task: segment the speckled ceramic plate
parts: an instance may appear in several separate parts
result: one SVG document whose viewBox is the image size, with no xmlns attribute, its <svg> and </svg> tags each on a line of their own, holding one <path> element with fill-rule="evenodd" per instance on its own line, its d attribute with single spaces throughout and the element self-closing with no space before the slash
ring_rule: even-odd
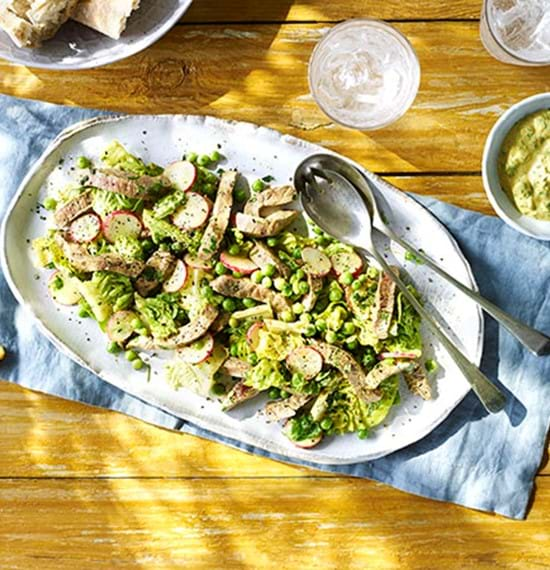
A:
<svg viewBox="0 0 550 570">
<path fill-rule="evenodd" d="M 193 0 L 142 0 L 140 8 L 134 12 L 129 20 L 127 29 L 119 40 L 114 40 L 74 21 L 65 23 L 54 38 L 44 43 L 42 47 L 35 49 L 19 48 L 14 44 L 6 33 L 0 30 L 0 57 L 16 63 L 39 68 L 69 70 L 86 69 L 106 65 L 138 53 L 158 40 L 174 26 L 191 4 Z"/>
<path fill-rule="evenodd" d="M 34 269 L 27 240 L 45 234 L 45 221 L 34 213 L 37 201 L 43 199 L 48 184 L 60 184 L 68 176 L 73 158 L 82 155 L 98 157 L 107 144 L 116 138 L 137 155 L 164 165 L 179 158 L 187 151 L 209 152 L 219 143 L 226 158 L 225 166 L 237 167 L 244 175 L 254 178 L 270 174 L 275 177 L 275 184 L 289 182 L 297 164 L 308 155 L 324 150 L 317 146 L 255 125 L 196 116 L 131 116 L 127 117 L 98 118 L 78 124 L 61 133 L 31 170 L 22 184 L 5 220 L 2 233 L 2 260 L 4 272 L 16 297 L 33 315 L 43 333 L 64 353 L 105 380 L 133 395 L 211 431 L 284 456 L 326 464 L 354 463 L 383 456 L 419 440 L 440 424 L 468 392 L 469 386 L 445 352 L 428 331 L 424 331 L 427 353 L 438 360 L 440 368 L 434 383 L 435 399 L 427 402 L 412 396 L 403 386 L 401 404 L 395 407 L 383 425 L 374 430 L 370 438 L 361 441 L 354 434 L 327 439 L 312 450 L 297 449 L 283 436 L 279 425 L 269 424 L 255 414 L 262 403 L 254 400 L 227 414 L 220 411 L 219 403 L 207 400 L 184 389 L 174 392 L 162 378 L 162 362 L 154 359 L 152 379 L 148 384 L 144 373 L 135 371 L 122 357 L 114 357 L 105 351 L 106 338 L 93 321 L 87 320 L 76 325 L 75 309 L 56 306 L 48 297 L 46 272 Z M 441 224 L 426 210 L 406 195 L 368 172 L 375 185 L 387 216 L 395 230 L 408 238 L 463 283 L 476 287 L 469 266 L 454 241 Z M 482 318 L 477 306 L 420 265 L 405 261 L 401 251 L 381 242 L 389 259 L 404 266 L 429 305 L 452 330 L 457 342 L 474 362 L 479 363 L 482 350 Z"/>
</svg>

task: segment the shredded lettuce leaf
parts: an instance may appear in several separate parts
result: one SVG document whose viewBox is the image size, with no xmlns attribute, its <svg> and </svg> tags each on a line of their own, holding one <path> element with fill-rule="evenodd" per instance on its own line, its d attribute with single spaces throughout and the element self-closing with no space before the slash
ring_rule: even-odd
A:
<svg viewBox="0 0 550 570">
<path fill-rule="evenodd" d="M 120 210 L 128 210 L 134 212 L 138 212 L 142 210 L 143 206 L 143 201 L 140 199 L 135 199 L 116 193 L 100 189 L 94 189 L 93 204 L 93 210 L 103 218 L 104 218 L 111 213 Z"/>
<path fill-rule="evenodd" d="M 255 352 L 259 359 L 268 359 L 280 361 L 284 360 L 293 350 L 306 344 L 301 336 L 293 333 L 281 334 L 274 333 L 264 328 L 259 330 L 258 335 L 258 343 Z"/>
<path fill-rule="evenodd" d="M 273 387 L 281 388 L 289 384 L 285 375 L 285 370 L 280 361 L 263 358 L 258 361 L 258 363 L 249 370 L 244 380 L 244 384 L 261 391 Z"/>
<path fill-rule="evenodd" d="M 117 141 L 113 141 L 105 150 L 100 160 L 108 166 L 114 168 L 118 168 L 139 176 L 144 175 L 157 176 L 163 173 L 163 168 L 155 164 L 145 164 L 144 161 L 128 152 L 122 144 Z"/>
<path fill-rule="evenodd" d="M 152 333 L 154 337 L 162 339 L 177 333 L 179 327 L 176 321 L 180 314 L 180 308 L 176 294 L 162 293 L 154 297 L 144 298 L 136 294 L 135 299 L 136 307 L 142 319 Z"/>
</svg>

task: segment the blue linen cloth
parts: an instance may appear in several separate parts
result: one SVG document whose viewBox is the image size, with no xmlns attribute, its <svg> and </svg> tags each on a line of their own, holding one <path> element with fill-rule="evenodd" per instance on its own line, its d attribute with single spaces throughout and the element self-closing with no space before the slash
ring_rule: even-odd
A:
<svg viewBox="0 0 550 570">
<path fill-rule="evenodd" d="M 541 461 L 549 425 L 550 377 L 550 357 L 536 358 L 491 320 L 487 321 L 482 369 L 490 378 L 497 380 L 509 397 L 505 411 L 497 415 L 488 415 L 471 392 L 446 420 L 428 436 L 415 444 L 384 458 L 346 466 L 310 466 L 330 472 L 377 480 L 411 493 L 517 518 L 525 518 L 535 475 Z M 471 264 L 482 293 L 499 306 L 541 330 L 550 332 L 550 258 L 548 245 L 518 234 L 498 219 L 463 210 L 432 199 L 417 197 L 453 234 Z M 147 404 L 111 386 L 62 355 L 34 328 L 20 336 L 15 323 L 18 306 L 0 274 L 0 343 L 6 347 L 9 356 L 0 364 L 0 377 L 32 389 L 97 406 L 113 409 L 157 425 L 217 441 L 245 451 L 289 462 L 284 458 L 207 431 Z M 105 113 L 97 111 L 58 106 L 0 96 L 0 218 L 4 217 L 9 202 L 28 168 L 58 132 L 75 122 Z"/>
</svg>

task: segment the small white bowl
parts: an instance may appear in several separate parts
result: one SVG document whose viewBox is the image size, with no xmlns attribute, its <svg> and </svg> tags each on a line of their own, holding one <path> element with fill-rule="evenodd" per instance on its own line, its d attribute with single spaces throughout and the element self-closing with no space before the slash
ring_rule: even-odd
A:
<svg viewBox="0 0 550 570">
<path fill-rule="evenodd" d="M 482 161 L 482 175 L 484 188 L 490 202 L 499 217 L 511 227 L 524 234 L 542 240 L 550 240 L 550 221 L 541 221 L 521 214 L 517 209 L 501 186 L 498 173 L 498 158 L 504 139 L 514 125 L 524 117 L 539 110 L 550 109 L 550 92 L 539 94 L 525 99 L 512 106 L 499 118 L 489 133 L 484 149 Z"/>
</svg>

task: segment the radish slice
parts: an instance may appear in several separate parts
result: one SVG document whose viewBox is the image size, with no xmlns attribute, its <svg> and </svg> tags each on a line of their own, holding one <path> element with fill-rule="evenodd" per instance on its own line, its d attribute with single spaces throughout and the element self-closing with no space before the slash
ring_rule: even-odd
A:
<svg viewBox="0 0 550 570">
<path fill-rule="evenodd" d="M 323 357 L 315 348 L 306 346 L 308 347 L 301 347 L 294 350 L 289 354 L 286 360 L 287 366 L 291 372 L 302 374 L 305 379 L 309 380 L 313 378 L 322 371 L 323 363 Z"/>
<path fill-rule="evenodd" d="M 252 350 L 256 350 L 258 346 L 259 342 L 259 333 L 264 326 L 264 322 L 254 322 L 249 328 L 246 334 L 246 338 L 248 343 Z"/>
<path fill-rule="evenodd" d="M 330 272 L 332 267 L 331 262 L 327 255 L 326 255 L 318 249 L 313 247 L 305 247 L 302 251 L 302 259 L 304 263 L 303 269 L 312 276 L 321 277 L 326 275 Z"/>
<path fill-rule="evenodd" d="M 188 346 L 183 347 L 177 350 L 178 357 L 185 362 L 191 364 L 199 364 L 205 361 L 212 355 L 214 348 L 214 338 L 209 332 L 207 334 Z"/>
<path fill-rule="evenodd" d="M 195 257 L 188 253 L 184 258 L 186 264 L 190 267 L 194 269 L 199 269 L 205 271 L 212 271 L 212 264 L 207 261 L 202 260 L 199 258 Z"/>
<path fill-rule="evenodd" d="M 58 303 L 65 306 L 71 306 L 77 304 L 81 297 L 76 285 L 74 279 L 63 275 L 60 271 L 56 271 L 49 277 L 48 288 L 49 292 L 53 300 Z"/>
<path fill-rule="evenodd" d="M 110 340 L 118 343 L 123 342 L 129 338 L 135 331 L 134 322 L 138 316 L 132 311 L 122 310 L 114 313 L 110 318 L 105 329 Z"/>
<path fill-rule="evenodd" d="M 205 197 L 195 192 L 187 192 L 187 202 L 182 206 L 173 214 L 172 221 L 178 227 L 185 230 L 191 230 L 196 229 L 204 225 L 208 218 L 213 204 Z"/>
<path fill-rule="evenodd" d="M 290 419 L 284 426 L 282 430 L 283 434 L 297 447 L 305 449 L 309 449 L 315 447 L 324 438 L 322 433 L 316 437 L 299 441 L 295 441 L 290 437 L 292 422 Z"/>
<path fill-rule="evenodd" d="M 230 270 L 238 272 L 244 275 L 248 275 L 252 273 L 258 269 L 258 267 L 251 259 L 232 255 L 227 252 L 222 252 L 220 255 L 220 260 L 223 265 Z"/>
<path fill-rule="evenodd" d="M 163 173 L 164 177 L 166 177 L 176 189 L 185 192 L 191 189 L 195 182 L 197 177 L 197 168 L 190 162 L 185 160 L 181 161 L 175 162 L 167 166 Z"/>
<path fill-rule="evenodd" d="M 339 276 L 347 272 L 351 272 L 355 278 L 360 273 L 363 267 L 363 262 L 360 256 L 354 252 L 340 252 L 331 256 L 330 260 L 334 269 L 335 273 Z"/>
<path fill-rule="evenodd" d="M 378 355 L 378 358 L 381 360 L 389 358 L 397 358 L 414 359 L 419 356 L 419 352 L 403 352 L 395 351 L 393 352 L 383 352 Z"/>
<path fill-rule="evenodd" d="M 179 291 L 185 287 L 187 281 L 188 275 L 188 270 L 186 264 L 181 260 L 177 260 L 174 270 L 168 280 L 164 282 L 163 287 L 163 291 L 170 293 L 174 293 Z"/>
<path fill-rule="evenodd" d="M 143 226 L 138 216 L 132 212 L 124 210 L 116 211 L 108 215 L 103 224 L 103 232 L 108 241 L 113 242 L 121 238 L 138 238 L 142 232 Z"/>
<path fill-rule="evenodd" d="M 98 215 L 94 213 L 89 213 L 83 215 L 76 219 L 70 224 L 69 233 L 70 240 L 77 243 L 83 243 L 90 242 L 97 238 L 101 230 L 101 221 Z"/>
</svg>

